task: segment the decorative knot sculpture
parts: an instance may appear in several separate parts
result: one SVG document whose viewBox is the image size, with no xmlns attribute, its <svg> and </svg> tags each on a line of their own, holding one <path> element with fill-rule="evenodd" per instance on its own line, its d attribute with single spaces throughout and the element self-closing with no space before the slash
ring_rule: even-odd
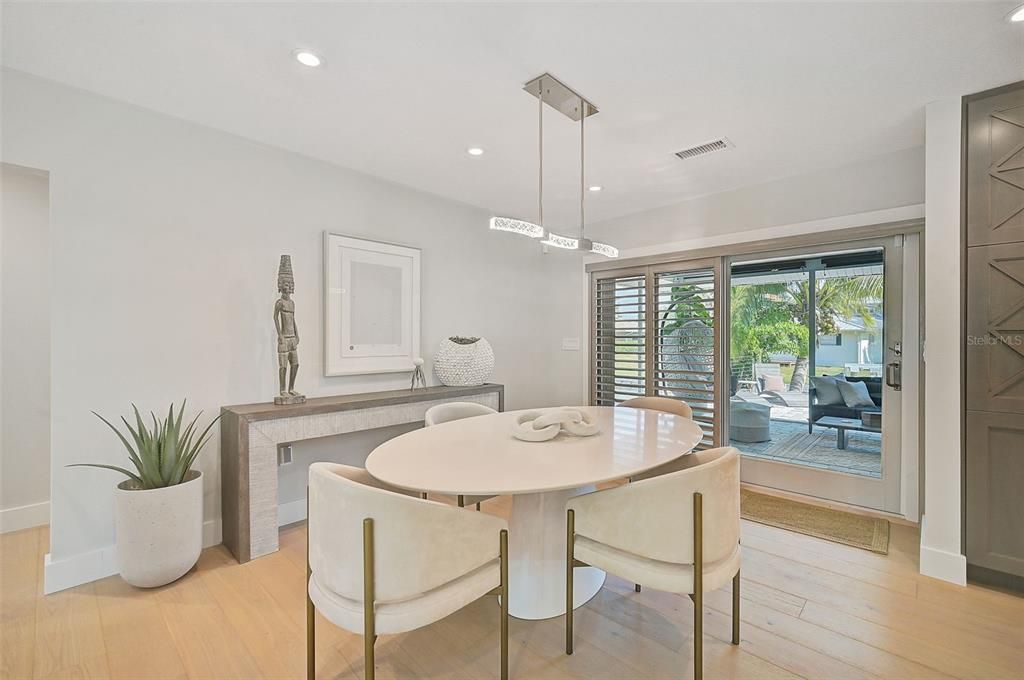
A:
<svg viewBox="0 0 1024 680">
<path fill-rule="evenodd" d="M 513 432 L 514 437 L 523 441 L 538 442 L 551 440 L 563 431 L 571 435 L 580 436 L 591 436 L 599 433 L 599 429 L 586 413 L 576 409 L 560 408 L 548 412 L 538 411 L 530 411 L 522 413 L 517 417 Z"/>
</svg>

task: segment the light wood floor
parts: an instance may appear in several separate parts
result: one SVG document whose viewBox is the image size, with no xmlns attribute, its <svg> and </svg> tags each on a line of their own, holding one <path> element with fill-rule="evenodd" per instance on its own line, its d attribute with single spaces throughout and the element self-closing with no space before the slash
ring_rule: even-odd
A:
<svg viewBox="0 0 1024 680">
<path fill-rule="evenodd" d="M 918 534 L 912 527 L 894 525 L 890 555 L 883 556 L 756 524 L 743 522 L 742 646 L 730 646 L 730 592 L 726 589 L 705 596 L 705 671 L 708 678 L 789 679 L 912 678 L 1024 678 L 1024 599 L 977 587 L 959 588 L 917 575 Z M 300 525 L 281 530 L 281 551 L 239 566 L 221 546 L 204 551 L 197 569 L 176 583 L 157 590 L 136 590 L 114 577 L 42 598 L 42 558 L 49 540 L 45 527 L 1 536 L 2 678 L 301 678 L 304 673 L 304 620 L 305 528 Z M 652 591 L 633 593 L 632 584 L 611 576 L 600 594 L 576 613 L 576 654 L 564 656 L 562 620 L 510 622 L 510 668 L 512 679 L 691 678 L 692 606 L 688 597 Z M 378 678 L 497 678 L 498 612 L 493 599 L 483 599 L 434 625 L 406 635 L 381 637 L 377 643 Z M 318 678 L 358 678 L 363 669 L 361 639 L 318 620 Z M 505 513 L 506 499 L 485 503 L 488 512 Z"/>
</svg>

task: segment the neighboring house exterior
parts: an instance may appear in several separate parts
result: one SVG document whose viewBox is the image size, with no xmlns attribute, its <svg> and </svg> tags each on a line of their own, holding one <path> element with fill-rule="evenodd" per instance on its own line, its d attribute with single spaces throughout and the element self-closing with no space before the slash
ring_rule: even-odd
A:
<svg viewBox="0 0 1024 680">
<path fill-rule="evenodd" d="M 848 368 L 859 367 L 860 372 L 867 372 L 873 375 L 881 375 L 884 350 L 882 331 L 883 327 L 881 314 L 874 314 L 873 319 L 874 323 L 866 324 L 863 318 L 842 318 L 836 323 L 840 332 L 836 335 L 818 336 L 815 362 L 818 367 L 841 367 Z M 856 372 L 847 369 L 847 373 Z"/>
<path fill-rule="evenodd" d="M 848 375 L 861 375 L 882 376 L 884 351 L 883 332 L 883 323 L 881 313 L 872 314 L 874 323 L 869 325 L 860 317 L 839 319 L 836 323 L 840 333 L 833 335 L 818 335 L 815 355 L 815 362 L 818 373 L 824 368 L 827 374 L 844 373 Z M 783 364 L 793 364 L 797 360 L 793 354 L 776 353 L 769 355 L 769 362 Z"/>
</svg>

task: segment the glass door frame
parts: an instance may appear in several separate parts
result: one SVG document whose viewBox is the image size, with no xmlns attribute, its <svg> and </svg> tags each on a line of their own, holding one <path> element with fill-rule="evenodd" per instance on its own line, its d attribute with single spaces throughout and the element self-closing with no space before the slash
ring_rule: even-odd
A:
<svg viewBox="0 0 1024 680">
<path fill-rule="evenodd" d="M 901 463 L 902 415 L 900 392 L 889 385 L 883 374 L 881 475 L 878 479 L 836 471 L 813 468 L 780 461 L 742 457 L 741 480 L 747 483 L 895 513 L 901 512 Z M 828 254 L 882 248 L 884 261 L 883 326 L 883 366 L 901 358 L 893 352 L 894 343 L 902 341 L 903 325 L 903 235 L 897 235 L 815 245 L 811 243 L 802 246 L 725 256 L 719 280 L 722 288 L 722 305 L 724 320 L 721 327 L 721 357 L 724 361 L 723 372 L 730 371 L 732 265 L 774 259 L 815 258 Z M 722 445 L 728 445 L 729 395 L 725 392 L 718 420 L 723 429 Z M 813 353 L 816 336 L 815 331 L 811 336 L 809 376 L 814 363 Z"/>
</svg>

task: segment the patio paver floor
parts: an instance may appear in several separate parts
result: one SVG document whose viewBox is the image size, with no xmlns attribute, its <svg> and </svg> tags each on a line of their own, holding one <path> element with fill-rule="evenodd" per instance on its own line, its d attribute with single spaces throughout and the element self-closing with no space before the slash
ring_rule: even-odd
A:
<svg viewBox="0 0 1024 680">
<path fill-rule="evenodd" d="M 772 419 L 771 424 L 771 441 L 758 443 L 729 442 L 747 456 L 789 463 L 876 478 L 881 477 L 881 435 L 877 433 L 852 431 L 847 432 L 847 449 L 839 450 L 837 444 L 837 430 L 815 426 L 813 434 L 808 432 L 807 423 Z"/>
</svg>

